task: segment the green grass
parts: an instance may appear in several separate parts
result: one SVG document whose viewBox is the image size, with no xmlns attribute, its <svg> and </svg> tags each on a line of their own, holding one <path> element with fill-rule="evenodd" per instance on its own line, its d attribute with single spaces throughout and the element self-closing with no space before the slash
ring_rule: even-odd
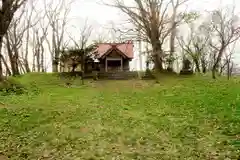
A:
<svg viewBox="0 0 240 160">
<path fill-rule="evenodd" d="M 87 81 L 83 87 L 80 80 L 71 80 L 73 85 L 69 88 L 64 85 L 65 80 L 61 80 L 53 75 L 39 74 L 30 74 L 17 78 L 25 85 L 35 82 L 40 90 L 40 94 L 36 95 L 32 94 L 5 96 L 0 97 L 0 155 L 14 160 L 29 159 L 41 159 L 48 160 L 53 159 L 78 160 L 105 160 L 120 159 L 125 160 L 140 159 L 144 160 L 157 159 L 171 160 L 178 159 L 194 160 L 211 159 L 221 160 L 226 159 L 238 159 L 240 154 L 240 79 L 227 80 L 221 79 L 215 81 L 205 77 L 167 77 L 160 79 L 160 83 L 136 80 L 126 81 L 99 81 L 95 82 Z"/>
</svg>

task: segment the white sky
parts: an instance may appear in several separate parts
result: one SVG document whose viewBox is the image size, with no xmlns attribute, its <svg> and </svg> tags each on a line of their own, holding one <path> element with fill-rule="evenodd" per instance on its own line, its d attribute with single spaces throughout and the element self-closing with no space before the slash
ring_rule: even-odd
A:
<svg viewBox="0 0 240 160">
<path fill-rule="evenodd" d="M 117 9 L 106 6 L 102 4 L 102 1 L 110 3 L 113 1 L 111 0 L 75 0 L 71 13 L 71 17 L 80 18 L 84 18 L 88 17 L 88 18 L 97 22 L 101 24 L 105 24 L 109 21 L 116 21 L 122 19 L 119 15 L 119 11 Z M 194 10 L 200 10 L 204 11 L 205 10 L 210 10 L 221 6 L 221 3 L 223 7 L 223 5 L 227 5 L 235 3 L 238 9 L 240 6 L 240 0 L 230 0 L 189 0 L 191 1 L 189 5 L 188 6 L 189 9 Z M 132 0 L 127 0 L 130 1 Z"/>
<path fill-rule="evenodd" d="M 117 25 L 121 24 L 123 19 L 125 15 L 118 10 L 118 9 L 107 6 L 103 4 L 103 2 L 111 4 L 113 0 L 75 0 L 74 5 L 73 3 L 72 8 L 69 16 L 71 19 L 71 25 L 75 26 L 77 28 L 81 28 L 85 22 L 85 19 L 88 19 L 89 23 L 93 26 L 94 30 L 94 34 L 92 38 L 96 38 L 97 34 L 103 34 L 103 30 L 106 31 L 106 27 L 110 27 L 110 23 L 113 23 Z M 187 9 L 190 10 L 196 10 L 201 11 L 212 10 L 218 8 L 222 6 L 236 4 L 236 10 L 240 12 L 240 0 L 228 0 L 189 0 L 190 3 L 188 4 Z M 132 0 L 123 0 L 126 2 L 130 2 L 134 0 Z M 74 32 L 74 30 L 69 31 Z"/>
</svg>

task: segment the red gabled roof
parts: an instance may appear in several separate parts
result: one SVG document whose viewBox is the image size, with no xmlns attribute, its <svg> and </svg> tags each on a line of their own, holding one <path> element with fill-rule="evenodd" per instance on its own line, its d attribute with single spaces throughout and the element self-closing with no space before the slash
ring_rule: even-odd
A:
<svg viewBox="0 0 240 160">
<path fill-rule="evenodd" d="M 131 59 L 132 59 L 134 55 L 133 54 L 133 48 L 134 46 L 132 41 L 127 41 L 129 42 L 121 43 L 102 43 L 98 44 L 98 46 L 96 50 L 97 53 L 99 58 L 103 57 L 104 55 L 108 53 L 108 51 L 113 49 L 117 49 L 121 52 L 127 57 Z"/>
</svg>

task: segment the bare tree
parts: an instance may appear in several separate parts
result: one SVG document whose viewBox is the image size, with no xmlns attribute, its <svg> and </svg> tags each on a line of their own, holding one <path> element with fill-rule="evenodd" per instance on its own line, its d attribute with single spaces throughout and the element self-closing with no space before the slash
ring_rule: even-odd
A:
<svg viewBox="0 0 240 160">
<path fill-rule="evenodd" d="M 233 58 L 233 54 L 235 49 L 236 43 L 234 43 L 232 47 L 233 48 L 228 47 L 228 52 L 229 50 L 228 54 L 225 55 L 225 60 L 227 64 L 227 73 L 228 81 L 232 75 L 233 68 L 234 64 L 232 58 Z"/>
<path fill-rule="evenodd" d="M 91 25 L 88 24 L 88 19 L 86 19 L 84 24 L 82 28 L 80 28 L 78 32 L 79 32 L 79 37 L 78 35 L 76 40 L 75 37 L 74 37 L 70 35 L 69 36 L 70 39 L 76 47 L 78 49 L 82 49 L 87 46 L 87 44 L 89 41 L 90 35 L 91 37 L 92 31 L 93 29 Z"/>
<path fill-rule="evenodd" d="M 44 24 L 44 18 L 43 16 L 43 20 L 39 22 L 39 25 L 33 28 L 33 47 L 33 68 L 35 72 L 36 62 L 37 64 L 37 71 L 39 72 L 43 72 L 45 71 L 44 64 L 44 54 L 45 50 L 44 45 L 47 40 L 48 31 L 49 27 L 49 23 Z"/>
<path fill-rule="evenodd" d="M 59 64 L 60 60 L 60 56 L 61 52 L 63 49 L 62 47 L 64 42 L 64 35 L 66 28 L 67 23 L 67 19 L 73 0 L 68 0 L 70 1 L 64 0 L 59 0 L 57 4 L 54 4 L 52 0 L 52 2 L 47 4 L 46 1 L 47 0 L 44 0 L 45 7 L 45 11 L 49 22 L 50 24 L 52 37 L 51 38 L 51 43 L 48 39 L 47 42 L 51 55 L 52 61 L 52 71 L 54 72 L 58 72 Z"/>
<path fill-rule="evenodd" d="M 14 16 L 14 13 L 23 5 L 26 0 L 1 0 L 0 16 L 0 56 L 3 57 L 1 53 L 2 46 L 3 40 L 3 38 L 6 34 L 10 24 Z M 3 76 L 2 59 L 3 58 L 1 58 L 0 61 L 0 80 L 2 80 Z"/>
<path fill-rule="evenodd" d="M 29 63 L 29 54 L 30 38 L 30 33 L 32 36 L 34 33 L 34 32 L 31 34 L 31 31 L 33 31 L 33 27 L 34 27 L 39 23 L 35 23 L 41 21 L 43 19 L 40 15 L 39 17 L 40 12 L 37 11 L 35 6 L 37 5 L 36 2 L 38 1 L 34 0 L 31 0 L 33 1 L 29 1 L 29 5 L 27 10 L 25 12 L 25 25 L 27 29 L 25 34 L 25 46 L 24 51 L 26 52 L 22 52 L 22 56 L 24 67 L 25 65 L 26 72 L 31 72 L 30 66 Z M 32 22 L 33 21 L 35 22 Z"/>
<path fill-rule="evenodd" d="M 185 3 L 190 0 L 171 0 L 172 8 L 173 11 L 170 24 L 171 31 L 170 35 L 169 46 L 170 46 L 169 63 L 170 63 L 168 67 L 168 70 L 173 70 L 173 66 L 175 50 L 175 42 L 177 31 L 177 26 L 179 22 L 182 22 L 176 19 L 179 18 L 179 17 L 176 16 L 179 16 L 178 11 L 179 6 Z M 180 19 L 184 18 L 187 14 L 182 14 L 185 16 L 181 16 L 180 15 Z"/>
<path fill-rule="evenodd" d="M 175 37 L 175 34 L 171 31 L 178 25 L 180 21 L 175 19 L 177 12 L 177 8 L 182 4 L 186 2 L 186 0 L 178 0 L 177 3 L 172 3 L 176 1 L 170 0 L 151 0 L 145 1 L 137 0 L 131 1 L 133 5 L 128 5 L 120 0 L 114 0 L 115 4 L 111 6 L 118 8 L 129 17 L 128 22 L 134 26 L 134 29 L 130 29 L 124 32 L 133 35 L 135 39 L 147 42 L 151 44 L 152 48 L 152 54 L 155 66 L 155 68 L 159 70 L 163 70 L 163 58 L 165 55 L 164 51 L 163 46 L 167 37 L 172 33 L 172 41 Z M 168 13 L 171 3 L 175 11 L 172 16 Z"/>
<path fill-rule="evenodd" d="M 82 29 L 80 29 L 79 37 L 76 38 L 69 35 L 69 37 L 75 47 L 73 47 L 69 49 L 63 54 L 61 58 L 63 63 L 70 62 L 72 67 L 72 72 L 75 72 L 76 67 L 80 64 L 81 65 L 82 79 L 82 83 L 84 83 L 84 75 L 86 68 L 85 63 L 87 59 L 91 57 L 93 51 L 95 50 L 96 46 L 94 45 L 88 45 L 88 42 L 92 32 L 92 26 L 88 24 L 87 19 Z"/>
<path fill-rule="evenodd" d="M 220 9 L 216 10 L 211 13 L 211 21 L 209 24 L 207 29 L 210 30 L 212 38 L 210 44 L 210 45 L 213 49 L 214 53 L 214 60 L 212 68 L 212 76 L 215 80 L 216 76 L 216 72 L 218 71 L 220 63 L 225 52 L 227 47 L 238 40 L 239 40 L 240 36 L 240 28 L 238 24 L 239 20 L 239 17 L 235 14 L 235 10 L 234 8 L 229 10 L 230 9 L 226 8 L 224 9 Z"/>
<path fill-rule="evenodd" d="M 9 26 L 7 33 L 5 37 L 6 41 L 5 46 L 7 49 L 7 51 L 9 59 L 11 66 L 12 74 L 13 76 L 18 75 L 20 74 L 19 67 L 19 50 L 21 46 L 22 48 L 22 42 L 25 31 L 29 28 L 25 28 L 25 26 L 21 23 L 23 18 L 24 12 L 26 12 L 22 9 L 18 17 L 14 17 L 10 25 Z"/>
<path fill-rule="evenodd" d="M 6 69 L 6 75 L 11 76 L 12 74 L 10 68 L 7 63 L 6 59 L 4 58 L 2 54 L 1 53 L 0 57 Z"/>
<path fill-rule="evenodd" d="M 200 73 L 202 67 L 202 72 L 205 73 L 206 73 L 207 68 L 206 63 L 207 63 L 206 61 L 207 51 L 209 47 L 209 43 L 210 35 L 204 33 L 204 30 L 202 30 L 203 26 L 203 24 L 196 28 L 193 27 L 195 26 L 191 23 L 189 24 L 190 30 L 190 34 L 186 37 L 186 36 L 184 37 L 188 40 L 185 40 L 183 35 L 182 34 L 179 38 L 178 36 L 178 41 L 180 46 L 187 56 L 188 57 L 190 57 L 194 63 L 196 68 L 196 71 Z"/>
<path fill-rule="evenodd" d="M 92 41 L 97 44 L 102 43 L 107 43 L 108 41 L 103 35 L 99 34 L 97 38 L 95 39 L 97 40 Z"/>
<path fill-rule="evenodd" d="M 222 62 L 222 64 L 220 68 L 220 73 L 218 74 L 222 75 L 222 73 L 226 71 L 228 79 L 230 79 L 232 73 L 233 65 L 233 59 L 232 61 L 234 51 L 235 49 L 236 43 L 237 42 L 233 43 L 233 45 L 227 47 L 225 53 L 224 51 L 224 56 Z"/>
<path fill-rule="evenodd" d="M 28 54 L 29 36 L 31 28 L 38 24 L 39 22 L 38 20 L 40 19 L 36 11 L 35 13 L 35 17 L 33 17 L 33 14 L 35 10 L 34 5 L 36 1 L 35 0 L 31 0 L 30 3 L 26 3 L 26 4 L 22 6 L 18 13 L 18 16 L 14 16 L 13 20 L 9 26 L 9 28 L 5 37 L 6 41 L 5 46 L 7 49 L 9 60 L 11 65 L 12 73 L 13 75 L 17 75 L 20 74 L 21 69 L 21 73 L 30 72 L 30 70 L 28 60 Z M 26 47 L 25 45 L 24 43 L 26 43 Z"/>
</svg>

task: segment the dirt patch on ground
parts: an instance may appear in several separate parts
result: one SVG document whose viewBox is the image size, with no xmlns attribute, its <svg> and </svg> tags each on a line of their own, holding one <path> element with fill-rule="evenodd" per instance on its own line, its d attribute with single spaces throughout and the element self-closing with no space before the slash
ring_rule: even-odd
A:
<svg viewBox="0 0 240 160">
<path fill-rule="evenodd" d="M 8 160 L 8 157 L 2 154 L 0 154 L 0 160 Z"/>
<path fill-rule="evenodd" d="M 8 106 L 2 102 L 0 102 L 0 108 L 6 108 Z M 1 158 L 1 154 L 0 156 Z M 0 158 L 0 160 L 1 160 L 1 159 Z"/>
</svg>

